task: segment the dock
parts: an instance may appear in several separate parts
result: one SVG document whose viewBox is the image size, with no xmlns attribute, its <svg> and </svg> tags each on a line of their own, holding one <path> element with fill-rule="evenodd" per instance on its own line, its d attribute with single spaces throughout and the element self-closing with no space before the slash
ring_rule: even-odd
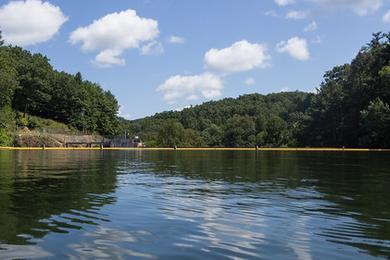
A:
<svg viewBox="0 0 390 260">
<path fill-rule="evenodd" d="M 102 142 L 66 142 L 65 144 L 65 148 L 69 148 L 74 146 L 78 147 L 82 146 L 86 146 L 87 148 L 91 148 L 95 146 L 99 147 L 99 148 L 103 147 L 104 143 Z"/>
</svg>

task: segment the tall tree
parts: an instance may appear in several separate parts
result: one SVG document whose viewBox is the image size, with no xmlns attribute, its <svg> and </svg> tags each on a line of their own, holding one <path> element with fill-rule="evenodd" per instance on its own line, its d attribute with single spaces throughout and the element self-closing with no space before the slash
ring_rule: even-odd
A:
<svg viewBox="0 0 390 260">
<path fill-rule="evenodd" d="M 369 105 L 365 110 L 361 111 L 361 130 L 360 145 L 366 147 L 383 148 L 390 147 L 390 109 L 389 105 L 385 103 L 379 98 L 378 98 L 373 101 L 371 101 Z"/>
<path fill-rule="evenodd" d="M 2 32 L 0 29 L 0 46 L 3 46 L 4 44 L 4 40 L 2 38 Z"/>
</svg>

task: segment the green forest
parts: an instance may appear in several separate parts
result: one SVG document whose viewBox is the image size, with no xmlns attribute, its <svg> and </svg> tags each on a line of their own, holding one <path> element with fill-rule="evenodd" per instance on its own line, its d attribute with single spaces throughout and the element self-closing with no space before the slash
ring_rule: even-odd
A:
<svg viewBox="0 0 390 260">
<path fill-rule="evenodd" d="M 177 112 L 172 111 L 157 114 L 143 119 L 127 122 L 127 127 L 132 134 L 138 135 L 148 142 L 149 146 L 180 146 L 267 147 L 358 147 L 379 148 L 390 147 L 390 34 L 376 33 L 368 44 L 362 48 L 350 64 L 338 66 L 325 73 L 323 81 L 316 94 L 297 92 L 291 92 L 263 95 L 258 94 L 244 95 L 236 99 L 231 98 L 209 102 Z"/>
<path fill-rule="evenodd" d="M 83 79 L 80 73 L 73 75 L 55 70 L 50 64 L 48 58 L 40 54 L 33 54 L 19 47 L 5 46 L 0 33 L 0 145 L 12 145 L 12 133 L 17 129 L 22 127 L 35 128 L 39 122 L 36 118 L 29 115 L 55 120 L 66 124 L 77 129 L 109 135 L 117 134 L 119 126 L 119 120 L 117 116 L 118 108 L 118 103 L 114 96 L 108 91 L 104 91 L 99 85 Z"/>
<path fill-rule="evenodd" d="M 390 148 L 390 33 L 376 33 L 368 44 L 361 49 L 351 63 L 337 66 L 325 73 L 323 81 L 316 93 L 292 92 L 275 93 L 267 95 L 253 94 L 213 101 L 179 111 L 170 111 L 157 114 L 153 116 L 131 121 L 118 117 L 118 102 L 111 92 L 105 91 L 97 84 L 83 79 L 80 73 L 73 75 L 55 70 L 50 64 L 48 58 L 40 54 L 33 54 L 19 47 L 4 45 L 0 38 L 0 145 L 12 145 L 12 137 L 15 130 L 22 127 L 35 128 L 38 123 L 36 117 L 51 119 L 65 124 L 76 129 L 108 136 L 118 135 L 125 132 L 142 137 L 148 147 L 289 147 L 349 147 Z"/>
</svg>

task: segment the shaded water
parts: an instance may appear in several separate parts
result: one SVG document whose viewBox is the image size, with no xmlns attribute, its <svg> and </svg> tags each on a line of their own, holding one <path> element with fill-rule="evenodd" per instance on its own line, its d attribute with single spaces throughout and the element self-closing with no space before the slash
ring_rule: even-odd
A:
<svg viewBox="0 0 390 260">
<path fill-rule="evenodd" d="M 208 258 L 313 259 L 353 259 L 390 258 L 390 153 L 311 153 L 277 152 L 191 151 L 120 151 L 0 151 L 0 259 L 15 258 L 125 259 L 130 258 L 183 258 L 204 259 Z"/>
</svg>

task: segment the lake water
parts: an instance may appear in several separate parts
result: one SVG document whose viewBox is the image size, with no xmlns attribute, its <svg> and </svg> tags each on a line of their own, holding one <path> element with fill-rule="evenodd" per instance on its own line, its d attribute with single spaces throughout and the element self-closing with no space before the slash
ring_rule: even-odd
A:
<svg viewBox="0 0 390 260">
<path fill-rule="evenodd" d="M 381 258 L 386 259 L 390 257 L 390 153 L 255 152 L 217 151 L 38 151 L 0 151 L 0 259 L 14 258 L 121 259 L 135 258 L 186 259 L 360 259 Z"/>
</svg>

